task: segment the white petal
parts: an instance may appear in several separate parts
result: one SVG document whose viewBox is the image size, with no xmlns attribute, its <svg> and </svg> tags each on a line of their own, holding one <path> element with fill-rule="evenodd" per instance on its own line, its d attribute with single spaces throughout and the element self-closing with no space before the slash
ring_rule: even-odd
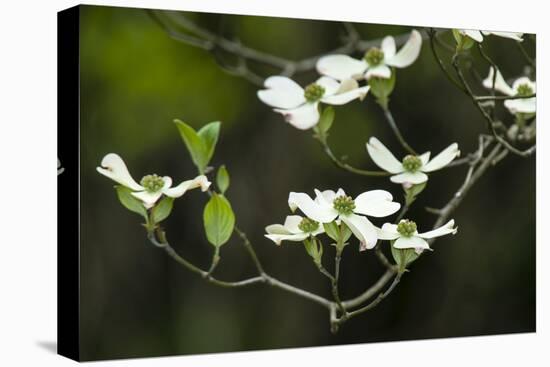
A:
<svg viewBox="0 0 550 367">
<path fill-rule="evenodd" d="M 371 77 L 376 77 L 380 78 L 389 79 L 391 76 L 391 69 L 386 65 L 382 64 L 372 67 L 368 68 L 365 77 L 368 81 Z"/>
<path fill-rule="evenodd" d="M 211 183 L 206 176 L 201 175 L 191 180 L 187 180 L 172 188 L 166 189 L 162 192 L 167 196 L 175 198 L 180 197 L 188 190 L 200 187 L 203 192 L 208 190 Z"/>
<path fill-rule="evenodd" d="M 274 111 L 282 114 L 287 122 L 297 128 L 302 130 L 306 130 L 311 128 L 315 126 L 318 122 L 320 117 L 318 109 L 318 103 L 307 103 L 297 108 L 285 110 L 275 109 Z"/>
<path fill-rule="evenodd" d="M 523 40 L 523 33 L 511 32 L 498 32 L 486 31 L 482 31 L 483 34 L 488 35 L 493 35 L 497 36 L 512 39 L 522 43 Z"/>
<path fill-rule="evenodd" d="M 358 98 L 361 100 L 365 97 L 370 88 L 368 85 L 363 87 L 359 88 L 342 93 L 337 94 L 325 97 L 321 99 L 322 102 L 327 104 L 334 105 L 342 105 L 347 103 Z"/>
<path fill-rule="evenodd" d="M 299 233 L 303 233 L 303 231 L 299 229 L 299 225 L 303 218 L 303 217 L 296 215 L 291 215 L 286 217 L 283 227 L 290 233 L 296 234 Z"/>
<path fill-rule="evenodd" d="M 378 232 L 375 226 L 365 217 L 358 215 L 352 214 L 347 216 L 341 215 L 339 218 L 348 226 L 355 236 L 359 239 L 360 243 L 360 250 L 362 251 L 367 249 L 371 249 L 375 246 L 378 239 Z"/>
<path fill-rule="evenodd" d="M 422 233 L 418 233 L 417 237 L 418 236 L 425 239 L 429 239 L 442 236 L 449 234 L 454 234 L 458 231 L 457 230 L 454 226 L 455 224 L 454 220 L 451 220 L 439 228 L 426 232 Z"/>
<path fill-rule="evenodd" d="M 273 224 L 265 227 L 265 232 L 266 230 L 267 234 L 291 234 L 283 225 L 279 224 Z"/>
<path fill-rule="evenodd" d="M 381 50 L 383 51 L 385 59 L 388 59 L 393 58 L 396 52 L 396 48 L 395 39 L 391 36 L 386 36 L 383 40 L 381 46 Z"/>
<path fill-rule="evenodd" d="M 371 137 L 366 145 L 369 155 L 376 165 L 385 170 L 391 173 L 399 173 L 404 171 L 402 163 L 398 161 L 392 153 L 375 137 Z"/>
<path fill-rule="evenodd" d="M 342 196 L 346 196 L 346 195 L 345 191 L 341 188 L 340 188 L 336 191 L 335 196 L 337 197 Z"/>
<path fill-rule="evenodd" d="M 503 77 L 501 73 L 497 70 L 495 82 L 495 90 L 507 95 L 511 96 L 515 95 L 515 91 L 507 84 Z M 488 89 L 492 89 L 493 84 L 494 72 L 494 68 L 490 66 L 489 73 L 487 78 L 483 80 L 483 86 Z"/>
<path fill-rule="evenodd" d="M 520 113 L 536 113 L 536 97 L 532 97 L 534 98 L 523 99 L 507 100 L 504 102 L 504 106 L 513 114 Z"/>
<path fill-rule="evenodd" d="M 329 96 L 335 94 L 340 88 L 340 83 L 336 80 L 332 78 L 325 76 L 323 76 L 318 79 L 315 83 L 323 87 L 325 90 L 324 96 Z"/>
<path fill-rule="evenodd" d="M 287 109 L 295 108 L 305 103 L 304 90 L 303 88 L 291 79 L 283 76 L 273 76 L 265 79 L 264 86 L 268 89 L 257 91 L 258 98 L 263 102 L 273 107 Z"/>
<path fill-rule="evenodd" d="M 428 181 L 428 177 L 425 173 L 418 171 L 413 173 L 411 172 L 404 172 L 400 174 L 390 177 L 390 180 L 395 183 L 404 184 L 419 184 Z"/>
<path fill-rule="evenodd" d="M 338 80 L 343 80 L 351 78 L 357 79 L 361 78 L 367 67 L 365 60 L 358 60 L 346 55 L 328 55 L 319 59 L 316 65 L 317 70 L 320 74 L 329 76 Z"/>
<path fill-rule="evenodd" d="M 531 81 L 528 77 L 520 77 L 513 82 L 512 88 L 514 91 L 514 95 L 517 94 L 519 86 L 522 85 L 526 85 L 530 87 L 533 91 L 533 93 L 536 93 L 536 82 Z"/>
<path fill-rule="evenodd" d="M 309 234 L 305 233 L 300 233 L 298 234 L 265 234 L 264 236 L 269 239 L 276 243 L 278 245 L 280 245 L 282 241 L 289 241 L 300 242 L 304 240 L 308 237 L 309 237 Z"/>
<path fill-rule="evenodd" d="M 124 162 L 120 156 L 114 153 L 108 153 L 103 159 L 101 163 L 101 167 L 97 167 L 97 171 L 107 177 L 124 186 L 136 191 L 144 190 L 144 188 L 135 181 L 130 174 Z"/>
<path fill-rule="evenodd" d="M 305 193 L 301 193 L 291 192 L 289 195 L 288 202 L 289 206 L 292 211 L 296 210 L 298 208 L 309 218 L 322 223 L 328 223 L 332 221 L 337 217 L 338 213 L 332 208 L 320 205 L 314 201 Z"/>
<path fill-rule="evenodd" d="M 475 41 L 477 42 L 481 42 L 483 41 L 483 37 L 482 33 L 478 30 L 459 30 L 459 32 L 463 35 L 465 35 L 471 38 Z"/>
<path fill-rule="evenodd" d="M 158 200 L 162 195 L 162 191 L 158 191 L 154 193 L 152 193 L 145 191 L 141 191 L 139 192 L 132 192 L 132 195 L 142 201 L 145 207 L 149 209 L 149 208 L 153 207 Z"/>
<path fill-rule="evenodd" d="M 378 238 L 381 240 L 392 240 L 396 239 L 401 236 L 397 230 L 397 225 L 389 223 L 385 223 L 380 230 L 379 228 L 378 231 Z"/>
<path fill-rule="evenodd" d="M 419 156 L 419 158 L 423 164 L 421 165 L 426 165 L 428 163 L 430 156 L 430 152 L 426 152 Z"/>
<path fill-rule="evenodd" d="M 345 79 L 340 83 L 340 87 L 336 93 L 340 94 L 359 88 L 359 84 L 356 79 L 347 78 L 349 79 Z"/>
<path fill-rule="evenodd" d="M 430 249 L 429 245 L 426 240 L 416 236 L 413 236 L 409 237 L 400 237 L 394 242 L 393 247 L 397 249 L 406 249 L 410 248 L 417 249 Z"/>
<path fill-rule="evenodd" d="M 314 200 L 317 204 L 324 208 L 332 208 L 333 206 L 333 202 L 337 195 L 333 190 L 326 190 L 322 192 L 318 189 L 314 189 L 316 196 Z"/>
<path fill-rule="evenodd" d="M 431 172 L 442 168 L 448 164 L 458 156 L 460 155 L 460 151 L 458 149 L 458 143 L 453 143 L 436 156 L 425 165 L 420 168 L 424 172 Z"/>
<path fill-rule="evenodd" d="M 385 64 L 392 66 L 399 68 L 403 68 L 410 65 L 417 59 L 421 49 L 422 41 L 422 37 L 417 30 L 413 30 L 409 39 L 403 47 L 391 58 L 385 57 Z"/>
<path fill-rule="evenodd" d="M 356 204 L 355 212 L 369 216 L 378 217 L 384 217 L 392 214 L 399 210 L 401 205 L 393 200 L 391 193 L 383 190 L 371 190 L 373 191 L 368 191 L 361 194 L 355 199 L 355 206 Z"/>
</svg>

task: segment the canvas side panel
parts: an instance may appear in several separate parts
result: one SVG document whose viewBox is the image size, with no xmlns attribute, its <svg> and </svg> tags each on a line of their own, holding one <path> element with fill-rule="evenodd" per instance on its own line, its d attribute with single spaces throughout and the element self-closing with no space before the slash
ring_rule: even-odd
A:
<svg viewBox="0 0 550 367">
<path fill-rule="evenodd" d="M 74 7 L 58 13 L 58 102 L 57 106 L 58 118 L 58 160 L 61 167 L 58 171 L 58 281 L 57 285 L 58 299 L 58 354 L 79 361 L 79 249 L 80 215 L 79 210 L 80 182 L 79 171 L 80 167 L 79 156 L 79 39 L 80 7 Z"/>
</svg>

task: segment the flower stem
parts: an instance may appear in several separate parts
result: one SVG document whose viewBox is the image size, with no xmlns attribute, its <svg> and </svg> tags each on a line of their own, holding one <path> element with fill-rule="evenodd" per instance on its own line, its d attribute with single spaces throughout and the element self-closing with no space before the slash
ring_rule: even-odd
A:
<svg viewBox="0 0 550 367">
<path fill-rule="evenodd" d="M 418 154 L 406 141 L 399 129 L 391 112 L 387 106 L 382 110 L 384 111 L 384 115 L 394 134 L 404 149 L 409 153 L 416 156 Z"/>
<path fill-rule="evenodd" d="M 390 173 L 383 171 L 375 171 L 359 169 L 352 166 L 342 161 L 335 156 L 327 142 L 325 138 L 324 140 L 319 140 L 324 149 L 325 154 L 329 157 L 334 164 L 338 167 L 352 173 L 363 176 L 372 176 L 383 177 L 391 175 Z"/>
</svg>

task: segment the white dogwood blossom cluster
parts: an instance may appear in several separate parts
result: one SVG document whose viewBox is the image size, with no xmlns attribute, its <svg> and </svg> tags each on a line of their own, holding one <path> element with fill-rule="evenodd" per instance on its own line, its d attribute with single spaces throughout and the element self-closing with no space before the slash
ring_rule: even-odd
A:
<svg viewBox="0 0 550 367">
<path fill-rule="evenodd" d="M 520 33 L 457 29 L 441 31 L 425 29 L 435 62 L 450 82 L 472 101 L 486 123 L 487 129 L 478 136 L 478 149 L 458 159 L 461 154 L 458 143 L 451 141 L 434 141 L 432 147 L 440 152 L 432 157 L 428 148 L 416 152 L 403 136 L 391 112 L 389 101 L 396 84 L 396 71 L 411 66 L 419 57 L 424 37 L 416 29 L 397 40 L 392 35 L 368 44 L 378 46 L 365 49 L 362 55 L 331 54 L 311 59 L 310 69 L 320 74 L 303 85 L 287 76 L 273 75 L 259 81 L 258 98 L 294 128 L 313 131 L 313 137 L 321 143 L 324 153 L 337 166 L 358 179 L 352 183 L 363 185 L 365 175 L 377 179 L 390 190 L 397 187 L 404 192 L 403 202 L 396 201 L 391 192 L 367 182 L 370 191 L 361 186 L 359 195 L 350 195 L 343 188 L 322 190 L 314 189 L 314 195 L 290 191 L 286 200 L 290 212 L 281 224 L 272 224 L 265 227 L 264 237 L 279 246 L 284 242 L 301 243 L 321 273 L 330 279 L 333 299 L 328 299 L 282 282 L 267 273 L 245 232 L 236 226 L 235 215 L 226 192 L 230 184 L 230 175 L 225 165 L 214 167 L 209 165 L 215 150 L 220 130 L 220 122 L 211 122 L 196 130 L 180 120 L 174 121 L 191 160 L 197 169 L 198 175 L 175 186 L 171 177 L 149 174 L 136 182 L 119 154 L 110 153 L 104 156 L 97 171 L 117 183 L 116 189 L 119 200 L 123 206 L 143 217 L 148 239 L 156 246 L 163 248 L 180 264 L 209 282 L 224 287 L 238 287 L 259 283 L 265 283 L 321 304 L 329 310 L 332 331 L 336 331 L 341 323 L 375 306 L 393 290 L 411 263 L 430 248 L 435 238 L 458 233 L 452 214 L 470 188 L 487 170 L 510 153 L 528 158 L 535 150 L 536 86 L 534 75 L 535 62 L 522 50 L 531 66 L 522 68 L 522 74 L 511 80 L 506 80 L 493 60 L 484 53 L 483 45 L 495 36 L 503 38 L 502 42 L 516 42 L 519 48 L 530 36 Z M 374 136 L 361 138 L 373 170 L 354 167 L 344 158 L 339 158 L 328 144 L 329 131 L 335 121 L 336 107 L 364 99 L 373 95 L 400 147 L 393 147 L 390 141 L 383 139 L 387 146 Z M 169 244 L 160 223 L 171 214 L 173 200 L 198 187 L 209 196 L 202 213 L 206 240 L 214 246 L 210 268 L 204 270 L 179 255 Z M 367 304 L 364 295 L 342 302 L 338 288 L 341 256 L 344 248 L 352 242 L 364 254 L 375 253 L 388 272 L 362 294 L 372 295 L 373 301 Z M 464 182 L 442 208 L 423 208 L 438 216 L 430 230 L 419 231 L 417 221 L 423 229 L 423 217 L 408 211 L 418 196 L 449 168 L 462 165 L 468 167 Z M 241 239 L 258 271 L 257 277 L 233 282 L 219 280 L 212 275 L 220 259 L 220 247 L 232 238 L 234 232 Z M 477 50 L 489 67 L 488 76 L 482 80 L 477 72 L 475 82 L 471 83 L 465 75 L 466 65 L 473 64 L 471 52 Z M 327 271 L 323 264 L 323 254 L 328 246 L 334 247 L 334 273 Z M 438 53 L 438 45 L 451 53 L 446 64 Z M 393 262 L 384 255 L 384 242 L 389 245 Z M 454 45 L 450 45 L 437 37 L 444 32 Z M 498 117 L 500 102 L 505 109 L 502 121 Z M 214 186 L 207 176 L 216 170 Z M 522 143 L 533 143 L 526 149 L 517 148 Z M 384 291 L 384 286 L 393 276 L 393 283 Z M 280 74 L 294 75 L 285 68 Z M 325 185 L 320 176 L 317 188 Z M 487 95 L 476 95 L 478 90 Z M 290 188 L 296 182 L 287 182 Z"/>
<path fill-rule="evenodd" d="M 374 47 L 367 50 L 362 59 L 355 59 L 347 55 L 338 54 L 321 57 L 316 64 L 316 69 L 322 76 L 314 82 L 303 88 L 290 78 L 282 76 L 273 76 L 266 79 L 264 83 L 265 88 L 257 93 L 260 100 L 271 107 L 274 107 L 274 111 L 282 114 L 287 122 L 298 129 L 305 130 L 312 128 L 319 122 L 320 115 L 319 108 L 321 104 L 334 105 L 343 105 L 357 99 L 363 100 L 371 88 L 378 89 L 376 81 L 391 80 L 395 68 L 404 68 L 411 65 L 418 58 L 422 43 L 422 38 L 418 30 L 413 30 L 408 41 L 401 49 L 397 52 L 395 39 L 391 36 L 385 37 L 381 43 L 380 48 Z M 366 81 L 366 85 L 360 86 L 361 81 Z"/>
</svg>

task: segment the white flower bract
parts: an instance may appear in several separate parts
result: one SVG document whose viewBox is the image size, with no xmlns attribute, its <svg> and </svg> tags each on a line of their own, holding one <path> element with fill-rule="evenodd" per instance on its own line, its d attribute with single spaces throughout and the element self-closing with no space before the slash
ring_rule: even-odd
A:
<svg viewBox="0 0 550 367">
<path fill-rule="evenodd" d="M 390 178 L 391 182 L 407 185 L 420 184 L 427 181 L 428 177 L 427 173 L 438 170 L 446 166 L 460 154 L 457 143 L 453 143 L 436 156 L 430 160 L 430 152 L 427 152 L 417 157 L 419 161 L 419 167 L 413 171 L 409 171 L 405 168 L 403 163 L 396 159 L 394 155 L 375 137 L 371 137 L 366 145 L 368 153 L 375 164 L 382 169 L 393 174 Z"/>
<path fill-rule="evenodd" d="M 359 87 L 357 81 L 348 81 L 341 83 L 329 77 L 320 77 L 314 84 L 322 88 L 319 97 L 314 100 L 308 100 L 306 97 L 306 90 L 290 78 L 279 76 L 271 76 L 265 80 L 264 85 L 266 89 L 257 92 L 258 98 L 267 105 L 274 107 L 274 111 L 283 115 L 286 121 L 298 129 L 305 130 L 312 128 L 318 123 L 320 117 L 318 105 L 322 103 L 333 105 L 342 105 L 359 98 L 363 99 L 369 90 L 369 86 Z"/>
<path fill-rule="evenodd" d="M 421 253 L 424 250 L 430 249 L 428 242 L 426 240 L 450 234 L 456 234 L 457 230 L 454 220 L 447 221 L 447 223 L 440 227 L 430 231 L 422 233 L 415 232 L 409 236 L 406 236 L 398 232 L 398 225 L 387 223 L 384 224 L 378 234 L 379 239 L 384 240 L 394 240 L 393 247 L 397 249 L 415 249 L 417 253 Z"/>
<path fill-rule="evenodd" d="M 154 206 L 161 196 L 165 195 L 169 197 L 176 198 L 180 197 L 188 190 L 200 187 L 203 192 L 207 190 L 211 184 L 205 175 L 200 175 L 191 180 L 184 181 L 177 186 L 172 187 L 172 179 L 167 176 L 162 177 L 163 186 L 154 192 L 149 191 L 143 186 L 135 181 L 129 172 L 126 165 L 120 156 L 114 153 L 109 153 L 103 159 L 101 163 L 101 167 L 97 167 L 97 171 L 101 174 L 111 179 L 119 184 L 128 188 L 133 191 L 132 195 L 143 202 L 143 205 L 148 209 Z"/>
<path fill-rule="evenodd" d="M 493 78 L 494 80 L 494 89 L 507 96 L 517 96 L 521 94 L 521 88 L 531 90 L 532 94 L 536 93 L 536 82 L 532 81 L 526 77 L 520 77 L 514 81 L 511 87 L 507 83 L 501 73 L 497 70 L 495 79 L 494 68 L 490 67 L 488 77 L 483 80 L 483 86 L 488 89 L 493 89 Z M 505 100 L 504 105 L 512 114 L 523 113 L 536 113 L 536 97 L 532 97 L 530 98 L 524 98 Z"/>
<path fill-rule="evenodd" d="M 404 68 L 412 64 L 417 58 L 420 52 L 422 43 L 422 37 L 417 30 L 413 30 L 408 40 L 400 50 L 396 52 L 396 46 L 395 39 L 391 36 L 387 36 L 382 40 L 379 56 L 376 64 L 370 64 L 365 58 L 368 58 L 368 50 L 366 57 L 361 59 L 356 59 L 346 55 L 337 54 L 321 57 L 317 63 L 316 68 L 319 73 L 342 81 L 350 79 L 354 79 L 359 80 L 365 78 L 377 77 L 387 79 L 391 77 L 391 67 Z"/>
<path fill-rule="evenodd" d="M 305 232 L 299 227 L 304 218 L 297 215 L 291 215 L 286 217 L 284 224 L 274 224 L 270 225 L 265 228 L 266 233 L 265 237 L 273 241 L 275 244 L 280 245 L 282 241 L 286 241 L 301 242 L 311 236 L 315 236 L 324 232 L 324 228 L 322 224 L 319 223 L 318 227 L 315 231 L 309 232 Z"/>
<path fill-rule="evenodd" d="M 502 32 L 484 31 L 476 30 L 458 29 L 458 31 L 461 35 L 470 37 L 475 41 L 479 43 L 483 42 L 484 36 L 493 35 L 514 40 L 519 42 L 523 42 L 523 33 L 511 32 Z"/>
<path fill-rule="evenodd" d="M 354 200 L 347 196 L 341 188 L 336 193 L 332 190 L 320 191 L 315 189 L 316 196 L 314 200 L 308 195 L 304 193 L 292 192 L 289 194 L 288 203 L 291 210 L 294 211 L 298 208 L 309 218 L 320 223 L 329 223 L 335 221 L 341 221 L 345 223 L 360 242 L 360 250 L 370 249 L 375 246 L 378 238 L 377 235 L 378 229 L 364 216 L 381 217 L 389 216 L 399 210 L 400 204 L 393 201 L 393 197 L 389 192 L 382 190 L 374 190 L 365 192 L 356 197 Z M 336 207 L 341 208 L 338 211 Z"/>
</svg>

